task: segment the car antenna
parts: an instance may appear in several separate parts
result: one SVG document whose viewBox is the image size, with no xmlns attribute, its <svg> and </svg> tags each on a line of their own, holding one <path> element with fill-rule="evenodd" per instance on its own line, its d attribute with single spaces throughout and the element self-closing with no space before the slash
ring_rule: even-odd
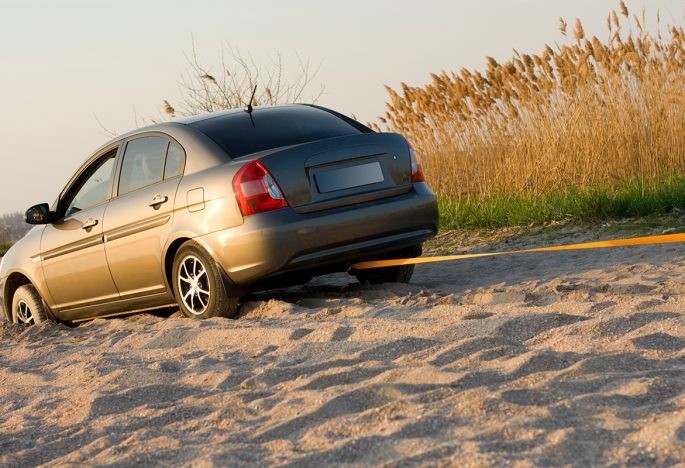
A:
<svg viewBox="0 0 685 468">
<path fill-rule="evenodd" d="M 252 94 L 250 99 L 243 109 L 246 112 L 250 115 L 252 126 L 255 127 L 254 119 L 253 118 L 252 114 L 253 108 L 252 103 L 254 99 L 255 93 L 256 95 L 257 84 L 255 84 Z"/>
</svg>

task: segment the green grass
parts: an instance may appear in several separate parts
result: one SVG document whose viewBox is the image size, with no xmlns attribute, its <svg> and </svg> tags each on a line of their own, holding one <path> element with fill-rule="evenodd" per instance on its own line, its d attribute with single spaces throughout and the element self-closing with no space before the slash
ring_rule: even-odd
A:
<svg viewBox="0 0 685 468">
<path fill-rule="evenodd" d="M 477 228 L 496 228 L 501 227 L 542 224 L 555 221 L 601 221 L 612 219 L 668 214 L 675 209 L 685 209 L 685 177 L 677 176 L 656 184 L 646 185 L 639 179 L 623 183 L 615 188 L 607 187 L 595 187 L 585 190 L 570 189 L 536 198 L 505 195 L 496 196 L 488 199 L 474 199 L 455 200 L 444 198 L 439 199 L 440 221 L 442 229 Z"/>
</svg>

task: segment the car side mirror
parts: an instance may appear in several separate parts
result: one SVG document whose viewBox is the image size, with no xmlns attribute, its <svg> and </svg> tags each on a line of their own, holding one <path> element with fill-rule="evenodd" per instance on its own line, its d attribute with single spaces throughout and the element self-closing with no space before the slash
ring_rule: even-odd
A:
<svg viewBox="0 0 685 468">
<path fill-rule="evenodd" d="M 46 202 L 41 204 L 35 205 L 30 208 L 25 212 L 24 219 L 25 222 L 32 225 L 37 225 L 48 224 L 52 222 L 54 215 L 54 213 L 50 211 L 50 207 Z"/>
</svg>

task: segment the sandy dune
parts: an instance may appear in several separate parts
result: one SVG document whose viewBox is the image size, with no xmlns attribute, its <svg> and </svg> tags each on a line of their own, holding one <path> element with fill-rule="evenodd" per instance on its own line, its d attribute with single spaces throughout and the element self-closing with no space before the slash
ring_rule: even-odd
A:
<svg viewBox="0 0 685 468">
<path fill-rule="evenodd" d="M 442 465 L 563 464 L 668 464 L 685 460 L 685 247 L 679 244 L 600 251 L 523 255 L 419 266 L 412 285 L 361 286 L 342 274 L 321 278 L 306 286 L 251 297 L 238 320 L 192 321 L 173 315 L 169 318 L 146 315 L 90 322 L 73 329 L 59 324 L 26 328 L 0 321 L 0 465 L 142 464 L 210 466 L 219 465 L 289 464 L 307 466 L 338 464 Z M 549 241 L 538 237 L 485 246 L 485 250 L 544 244 Z M 593 236 L 577 230 L 568 234 L 568 241 L 587 240 Z"/>
</svg>

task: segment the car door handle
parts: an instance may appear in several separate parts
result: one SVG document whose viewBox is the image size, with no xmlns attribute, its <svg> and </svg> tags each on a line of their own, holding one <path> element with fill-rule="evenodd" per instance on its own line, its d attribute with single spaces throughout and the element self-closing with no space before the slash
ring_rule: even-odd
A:
<svg viewBox="0 0 685 468">
<path fill-rule="evenodd" d="M 162 196 L 158 195 L 154 197 L 154 199 L 147 205 L 154 208 L 156 208 L 165 203 L 169 200 L 167 196 Z"/>
<path fill-rule="evenodd" d="M 88 230 L 92 228 L 97 225 L 98 225 L 98 220 L 92 218 L 88 218 L 84 223 L 81 229 Z"/>
</svg>

